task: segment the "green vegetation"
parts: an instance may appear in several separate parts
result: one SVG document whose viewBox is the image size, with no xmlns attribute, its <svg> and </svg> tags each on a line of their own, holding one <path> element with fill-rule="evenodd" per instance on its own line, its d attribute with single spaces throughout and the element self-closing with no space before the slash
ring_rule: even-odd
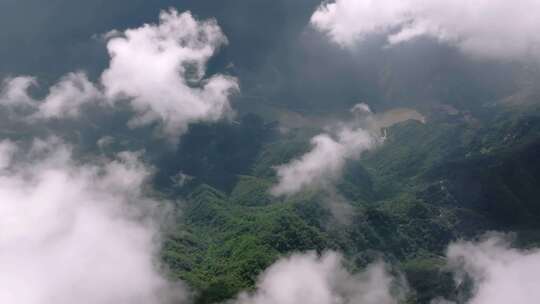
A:
<svg viewBox="0 0 540 304">
<path fill-rule="evenodd" d="M 293 129 L 284 134 L 277 132 L 275 124 L 266 124 L 254 115 L 245 118 L 236 126 L 199 126 L 192 129 L 176 155 L 167 159 L 167 169 L 160 172 L 162 176 L 160 187 L 168 189 L 171 197 L 180 200 L 181 218 L 165 242 L 162 255 L 173 276 L 185 280 L 199 291 L 197 298 L 198 303 L 214 303 L 230 298 L 242 289 L 252 288 L 258 275 L 279 257 L 297 251 L 339 250 L 344 253 L 352 268 L 359 269 L 380 257 L 395 265 L 408 279 L 411 288 L 408 303 L 428 303 L 436 295 L 456 300 L 464 293 L 455 287 L 450 273 L 444 270 L 444 251 L 449 242 L 461 238 L 472 238 L 490 229 L 522 231 L 519 240 L 523 246 L 539 242 L 540 186 L 540 110 L 520 111 L 494 108 L 491 113 L 480 118 L 432 113 L 426 125 L 412 120 L 391 127 L 385 144 L 356 162 L 350 162 L 336 187 L 336 193 L 347 207 L 347 218 L 336 217 L 329 202 L 333 198 L 322 192 L 309 191 L 287 198 L 275 198 L 267 192 L 275 180 L 273 166 L 284 163 L 308 150 L 310 137 L 316 130 Z M 171 187 L 164 176 L 174 175 L 179 168 L 194 178 L 180 188 Z"/>
</svg>

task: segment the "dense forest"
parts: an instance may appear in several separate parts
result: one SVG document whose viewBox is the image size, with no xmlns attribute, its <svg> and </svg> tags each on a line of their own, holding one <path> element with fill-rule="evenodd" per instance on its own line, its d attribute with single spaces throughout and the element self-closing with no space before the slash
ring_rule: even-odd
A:
<svg viewBox="0 0 540 304">
<path fill-rule="evenodd" d="M 287 197 L 274 197 L 268 191 L 276 179 L 274 167 L 297 157 L 309 149 L 309 136 L 321 130 L 297 127 L 284 133 L 278 131 L 279 122 L 267 122 L 255 114 L 245 114 L 236 125 L 196 125 L 182 141 L 177 154 L 163 156 L 166 169 L 159 172 L 158 185 L 169 197 L 180 198 L 178 226 L 167 238 L 162 253 L 163 261 L 170 267 L 171 275 L 189 282 L 199 290 L 197 303 L 213 303 L 231 298 L 241 290 L 253 287 L 258 275 L 281 256 L 294 252 L 336 250 L 345 253 L 352 269 L 361 269 L 375 260 L 383 259 L 404 273 L 411 288 L 408 302 L 428 303 L 436 297 L 458 300 L 467 288 L 455 285 L 451 273 L 445 270 L 444 253 L 449 243 L 459 239 L 473 239 L 490 230 L 517 232 L 516 243 L 522 246 L 532 246 L 540 241 L 538 222 L 540 211 L 537 198 L 539 194 L 540 163 L 537 158 L 540 141 L 540 111 L 536 106 L 514 107 L 500 105 L 474 116 L 470 113 L 460 114 L 434 109 L 424 123 L 414 120 L 401 122 L 388 128 L 386 143 L 355 161 L 349 162 L 333 193 L 329 194 L 324 190 L 309 190 Z M 180 186 L 172 176 L 181 169 L 185 178 Z M 335 207 L 346 210 L 346 216 L 335 213 Z"/>
</svg>

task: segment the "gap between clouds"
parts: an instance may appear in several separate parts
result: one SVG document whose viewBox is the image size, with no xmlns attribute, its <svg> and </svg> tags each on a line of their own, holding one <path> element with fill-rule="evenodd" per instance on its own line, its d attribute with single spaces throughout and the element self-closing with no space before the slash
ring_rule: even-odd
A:
<svg viewBox="0 0 540 304">
<path fill-rule="evenodd" d="M 0 141 L 0 239 L 0 302 L 24 304 L 67 303 L 109 304 L 147 303 L 151 304 L 190 303 L 190 292 L 179 282 L 170 282 L 155 262 L 158 256 L 163 202 L 147 196 L 143 190 L 152 170 L 143 164 L 136 153 L 122 152 L 113 159 L 103 159 L 90 163 L 80 163 L 73 160 L 71 148 L 56 138 L 35 141 L 28 148 L 11 141 Z M 408 288 L 400 275 L 392 275 L 381 262 L 370 265 L 364 271 L 353 274 L 346 269 L 339 254 L 329 251 L 319 256 L 314 253 L 296 254 L 280 259 L 260 275 L 254 291 L 240 293 L 230 304 L 291 304 L 303 301 L 316 304 L 396 304 L 403 300 Z M 540 249 L 520 250 L 511 248 L 507 239 L 500 235 L 491 235 L 478 242 L 457 242 L 450 245 L 447 254 L 449 269 L 455 273 L 457 285 L 462 281 L 465 275 L 472 279 L 474 286 L 472 297 L 466 304 L 495 304 L 513 301 L 525 304 L 535 304 L 540 295 L 536 287 L 540 282 L 537 275 L 540 270 Z M 437 299 L 432 303 L 453 303 L 443 299 Z"/>
<path fill-rule="evenodd" d="M 347 122 L 340 122 L 335 126 L 326 128 L 326 132 L 311 138 L 311 150 L 299 157 L 285 164 L 280 165 L 274 168 L 278 178 L 278 183 L 269 190 L 274 196 L 293 195 L 307 189 L 318 187 L 335 194 L 331 187 L 339 180 L 348 161 L 358 160 L 362 154 L 383 144 L 386 138 L 386 129 L 398 123 L 410 120 L 426 123 L 426 118 L 415 110 L 404 108 L 397 108 L 374 114 L 366 103 L 358 103 L 349 110 L 354 118 Z"/>
<path fill-rule="evenodd" d="M 343 266 L 341 256 L 334 252 L 328 252 L 320 256 L 313 253 L 297 254 L 282 259 L 271 266 L 258 278 L 256 291 L 241 293 L 231 304 L 284 304 L 304 302 L 318 304 L 343 304 L 347 303 L 368 304 L 386 304 L 403 303 L 408 290 L 407 284 L 401 275 L 391 274 L 382 262 L 373 263 L 360 273 L 352 274 Z M 448 247 L 446 255 L 448 269 L 454 273 L 457 287 L 462 283 L 465 276 L 471 279 L 473 284 L 472 293 L 468 299 L 464 299 L 464 304 L 500 304 L 512 302 L 526 304 L 535 304 L 540 295 L 537 287 L 540 281 L 537 274 L 540 269 L 540 249 L 523 250 L 511 248 L 510 239 L 507 235 L 490 233 L 478 241 L 458 241 Z M 457 304 L 448 300 L 440 298 L 432 300 L 432 304 Z"/>
<path fill-rule="evenodd" d="M 285 304 L 302 302 L 320 304 L 343 304 L 347 303 L 370 304 L 395 304 L 404 302 L 408 289 L 407 285 L 401 275 L 392 275 L 384 264 L 380 262 L 372 264 L 360 273 L 352 274 L 343 266 L 341 256 L 334 252 L 327 252 L 321 256 L 311 253 L 294 255 L 280 260 L 268 268 L 259 278 L 256 290 L 252 292 L 241 293 L 232 304 Z M 449 245 L 446 253 L 447 267 L 454 274 L 456 286 L 460 285 L 466 276 L 473 282 L 472 292 L 463 304 L 504 304 L 512 302 L 526 304 L 536 304 L 540 294 L 537 287 L 540 283 L 540 279 L 537 274 L 540 269 L 540 248 L 524 250 L 512 248 L 509 235 L 490 233 L 478 241 L 459 241 Z M 439 298 L 432 300 L 431 304 L 457 304 L 446 299 Z"/>
<path fill-rule="evenodd" d="M 190 291 L 180 282 L 171 282 L 163 272 L 158 262 L 161 234 L 160 227 L 169 203 L 147 196 L 144 190 L 152 169 L 141 162 L 137 153 L 123 152 L 110 159 L 98 159 L 90 163 L 80 163 L 73 159 L 71 147 L 57 138 L 35 141 L 28 146 L 8 140 L 0 141 L 0 299 L 1 303 L 34 304 L 58 303 L 111 304 L 158 304 L 191 303 Z M 309 303 L 320 304 L 360 303 L 367 304 L 396 304 L 401 295 L 394 292 L 392 287 L 396 281 L 388 272 L 384 263 L 375 263 L 359 274 L 351 274 L 343 265 L 341 256 L 333 251 L 319 256 L 315 253 L 295 254 L 277 261 L 260 276 L 255 291 L 241 293 L 231 304 L 285 304 L 308 300 Z"/>
</svg>

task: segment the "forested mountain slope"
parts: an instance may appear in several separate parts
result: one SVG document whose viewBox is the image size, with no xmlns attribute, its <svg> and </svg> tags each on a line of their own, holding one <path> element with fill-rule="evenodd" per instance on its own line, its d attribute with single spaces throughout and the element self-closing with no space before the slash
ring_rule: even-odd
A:
<svg viewBox="0 0 540 304">
<path fill-rule="evenodd" d="M 529 245 L 538 240 L 540 161 L 537 157 L 540 147 L 540 111 L 533 107 L 515 109 L 497 106 L 480 115 L 448 113 L 438 110 L 428 113 L 426 122 L 408 121 L 397 124 L 386 130 L 387 138 L 382 146 L 366 154 L 358 161 L 350 161 L 332 193 L 322 190 L 308 190 L 289 197 L 274 197 L 268 191 L 276 181 L 274 167 L 293 159 L 309 149 L 309 138 L 319 130 L 311 128 L 299 128 L 280 133 L 278 123 L 266 123 L 253 114 L 246 116 L 236 125 L 211 126 L 203 125 L 193 128 L 184 140 L 186 149 L 180 148 L 177 155 L 167 159 L 168 167 L 162 172 L 161 185 L 173 197 L 178 199 L 181 212 L 178 223 L 165 243 L 162 255 L 173 276 L 187 280 L 199 289 L 198 302 L 205 303 L 220 301 L 233 296 L 241 289 L 252 287 L 258 274 L 279 257 L 297 251 L 335 249 L 344 253 L 352 269 L 360 269 L 372 261 L 383 258 L 405 274 L 411 286 L 409 298 L 411 302 L 428 303 L 434 295 L 457 299 L 465 287 L 455 287 L 450 273 L 444 272 L 444 251 L 451 240 L 475 238 L 488 230 L 519 231 L 517 240 Z M 165 178 L 175 171 L 175 163 L 184 169 L 182 183 Z"/>
</svg>

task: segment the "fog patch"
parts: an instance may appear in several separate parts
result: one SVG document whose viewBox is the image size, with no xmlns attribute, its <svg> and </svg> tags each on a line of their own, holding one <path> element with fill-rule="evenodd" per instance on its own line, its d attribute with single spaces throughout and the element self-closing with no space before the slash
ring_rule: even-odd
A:
<svg viewBox="0 0 540 304">
<path fill-rule="evenodd" d="M 537 303 L 540 296 L 540 276 L 540 248 L 524 250 L 512 248 L 508 236 L 498 234 L 496 235 L 489 235 L 479 242 L 458 242 L 450 245 L 447 252 L 447 256 L 450 268 L 454 271 L 457 285 L 459 286 L 467 276 L 473 281 L 473 291 L 472 298 L 465 303 L 470 304 L 496 304 L 517 303 L 530 304 Z M 454 303 L 443 299 L 438 299 L 432 302 L 433 304 Z"/>
<path fill-rule="evenodd" d="M 368 106 L 364 104 L 358 104 L 350 110 L 355 116 L 355 120 L 349 123 L 343 123 L 333 128 L 329 128 L 328 132 L 317 135 L 311 139 L 311 143 L 312 147 L 310 151 L 298 158 L 286 164 L 275 167 L 278 178 L 278 184 L 271 189 L 271 193 L 276 196 L 285 195 L 293 195 L 307 188 L 320 187 L 324 188 L 332 185 L 340 178 L 347 161 L 358 159 L 364 151 L 369 150 L 383 141 L 379 134 L 369 129 L 373 122 L 372 114 Z"/>
<path fill-rule="evenodd" d="M 267 269 L 260 277 L 257 283 L 255 291 L 242 293 L 231 303 L 238 304 L 295 304 L 299 303 L 322 304 L 340 304 L 351 303 L 374 304 L 394 304 L 399 302 L 403 295 L 404 285 L 389 274 L 385 265 L 381 262 L 370 265 L 363 272 L 352 274 L 344 268 L 340 254 L 333 252 L 328 252 L 319 257 L 316 253 L 296 254 L 278 261 Z"/>
<path fill-rule="evenodd" d="M 36 140 L 29 148 L 7 141 L 0 142 L 0 284 L 0 302 L 24 304 L 67 303 L 97 304 L 126 303 L 146 303 L 153 304 L 170 303 L 185 299 L 187 293 L 180 284 L 169 282 L 159 271 L 157 256 L 160 247 L 159 226 L 161 210 L 165 210 L 163 203 L 146 195 L 144 189 L 152 170 L 139 161 L 139 155 L 131 152 L 120 153 L 113 159 L 104 159 L 85 164 L 75 161 L 72 156 L 71 147 L 54 138 L 47 140 Z M 20 150 L 14 158 L 15 149 Z"/>
<path fill-rule="evenodd" d="M 49 93 L 42 99 L 37 99 L 31 96 L 29 90 L 33 87 L 38 85 L 37 81 L 34 77 L 28 76 L 22 76 L 6 79 L 4 88 L 0 93 L 0 105 L 6 106 L 9 109 L 21 110 L 17 114 L 25 114 L 20 117 L 30 122 L 37 120 L 76 118 L 80 115 L 81 109 L 84 105 L 101 99 L 101 93 L 93 83 L 89 81 L 85 73 L 81 72 L 70 73 L 63 77 L 54 85 L 49 89 Z"/>
<path fill-rule="evenodd" d="M 3 82 L 2 87 L 0 91 L 0 105 L 7 106 L 12 106 L 16 105 L 18 106 L 29 105 L 33 103 L 33 99 L 28 93 L 28 89 L 33 86 L 37 84 L 37 82 L 35 78 L 28 76 L 20 76 L 18 77 L 14 77 L 6 78 Z"/>
</svg>

